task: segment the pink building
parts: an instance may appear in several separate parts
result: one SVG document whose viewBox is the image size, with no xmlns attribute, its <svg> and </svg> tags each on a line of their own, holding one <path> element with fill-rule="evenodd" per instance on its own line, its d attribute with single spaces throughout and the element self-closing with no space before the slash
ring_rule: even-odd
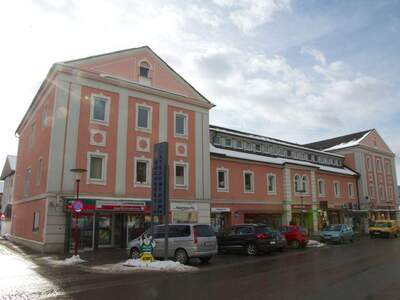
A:
<svg viewBox="0 0 400 300">
<path fill-rule="evenodd" d="M 211 155 L 211 196 L 212 200 L 211 215 L 211 222 L 217 231 L 233 224 L 250 223 L 264 223 L 274 227 L 292 222 L 303 225 L 310 231 L 316 232 L 327 223 L 344 223 L 353 224 L 353 212 L 358 210 L 357 173 L 344 165 L 345 157 L 337 154 L 317 150 L 297 144 L 262 136 L 210 125 Z"/>
<path fill-rule="evenodd" d="M 142 232 L 148 225 L 150 216 L 151 173 L 154 143 L 169 141 L 170 182 L 169 187 L 171 212 L 170 216 L 171 222 L 210 222 L 209 151 L 208 118 L 210 109 L 214 106 L 169 66 L 148 47 L 143 47 L 54 64 L 47 75 L 18 128 L 19 143 L 15 193 L 12 216 L 11 239 L 44 252 L 69 250 L 72 246 L 71 231 L 72 218 L 71 203 L 74 199 L 75 183 L 71 168 L 85 168 L 87 172 L 80 185 L 84 209 L 79 220 L 81 240 L 80 248 L 92 249 L 100 247 L 125 247 L 127 241 Z"/>
<path fill-rule="evenodd" d="M 395 161 L 395 155 L 375 129 L 373 129 L 312 143 L 307 145 L 309 147 L 329 152 L 343 155 L 345 158 L 345 164 L 350 166 L 360 174 L 358 181 L 361 209 L 369 211 L 370 219 L 400 219 L 396 216 L 399 207 Z"/>
</svg>

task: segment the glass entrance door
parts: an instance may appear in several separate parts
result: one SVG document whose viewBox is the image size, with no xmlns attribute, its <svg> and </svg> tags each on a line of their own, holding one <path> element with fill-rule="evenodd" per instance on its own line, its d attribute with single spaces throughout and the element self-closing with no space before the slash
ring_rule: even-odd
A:
<svg viewBox="0 0 400 300">
<path fill-rule="evenodd" d="M 71 231 L 70 235 L 71 237 L 70 250 L 74 250 L 75 244 L 74 232 L 76 225 L 76 221 L 78 220 L 79 235 L 79 239 L 78 250 L 93 250 L 93 239 L 94 225 L 94 221 L 93 214 L 86 214 L 84 215 L 80 215 L 77 220 L 75 216 L 72 216 L 71 225 Z"/>
<path fill-rule="evenodd" d="M 98 230 L 98 245 L 99 247 L 103 247 L 112 246 L 113 238 L 112 240 L 112 236 L 113 226 L 112 228 L 113 222 L 113 217 L 111 214 L 105 215 L 107 214 L 99 214 L 97 215 L 96 215 Z"/>
</svg>

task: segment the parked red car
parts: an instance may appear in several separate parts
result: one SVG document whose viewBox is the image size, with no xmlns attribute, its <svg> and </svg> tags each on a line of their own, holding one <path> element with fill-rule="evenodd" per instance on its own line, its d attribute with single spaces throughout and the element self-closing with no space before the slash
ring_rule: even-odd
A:
<svg viewBox="0 0 400 300">
<path fill-rule="evenodd" d="M 288 245 L 293 248 L 305 248 L 307 245 L 309 239 L 308 238 L 305 231 L 300 227 L 296 225 L 284 225 L 279 228 L 280 233 L 285 236 Z"/>
</svg>

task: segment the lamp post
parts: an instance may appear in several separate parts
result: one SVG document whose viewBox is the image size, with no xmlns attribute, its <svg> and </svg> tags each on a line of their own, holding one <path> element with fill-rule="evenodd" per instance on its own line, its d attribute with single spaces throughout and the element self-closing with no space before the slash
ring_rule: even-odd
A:
<svg viewBox="0 0 400 300">
<path fill-rule="evenodd" d="M 79 186 L 82 174 L 86 173 L 87 171 L 86 169 L 80 168 L 69 169 L 75 175 L 76 189 L 76 199 L 72 204 L 72 209 L 74 213 L 75 217 L 75 221 L 73 233 L 74 239 L 74 256 L 76 256 L 78 252 L 79 244 L 79 230 L 78 221 L 79 213 L 82 211 L 83 207 L 83 203 L 79 198 Z"/>
</svg>

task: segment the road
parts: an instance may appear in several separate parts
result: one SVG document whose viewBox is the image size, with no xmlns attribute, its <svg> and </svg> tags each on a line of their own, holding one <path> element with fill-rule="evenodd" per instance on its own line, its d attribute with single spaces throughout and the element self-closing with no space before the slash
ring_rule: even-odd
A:
<svg viewBox="0 0 400 300">
<path fill-rule="evenodd" d="M 374 239 L 363 238 L 358 240 L 353 244 L 337 245 L 296 251 L 292 250 L 271 255 L 252 257 L 237 255 L 222 255 L 215 258 L 209 265 L 203 266 L 195 264 L 195 270 L 188 272 L 127 272 L 113 269 L 113 264 L 103 265 L 92 264 L 75 266 L 61 266 L 49 264 L 38 255 L 27 254 L 0 243 L 0 299 L 124 299 L 292 299 L 369 299 L 400 299 L 400 240 Z"/>
</svg>

